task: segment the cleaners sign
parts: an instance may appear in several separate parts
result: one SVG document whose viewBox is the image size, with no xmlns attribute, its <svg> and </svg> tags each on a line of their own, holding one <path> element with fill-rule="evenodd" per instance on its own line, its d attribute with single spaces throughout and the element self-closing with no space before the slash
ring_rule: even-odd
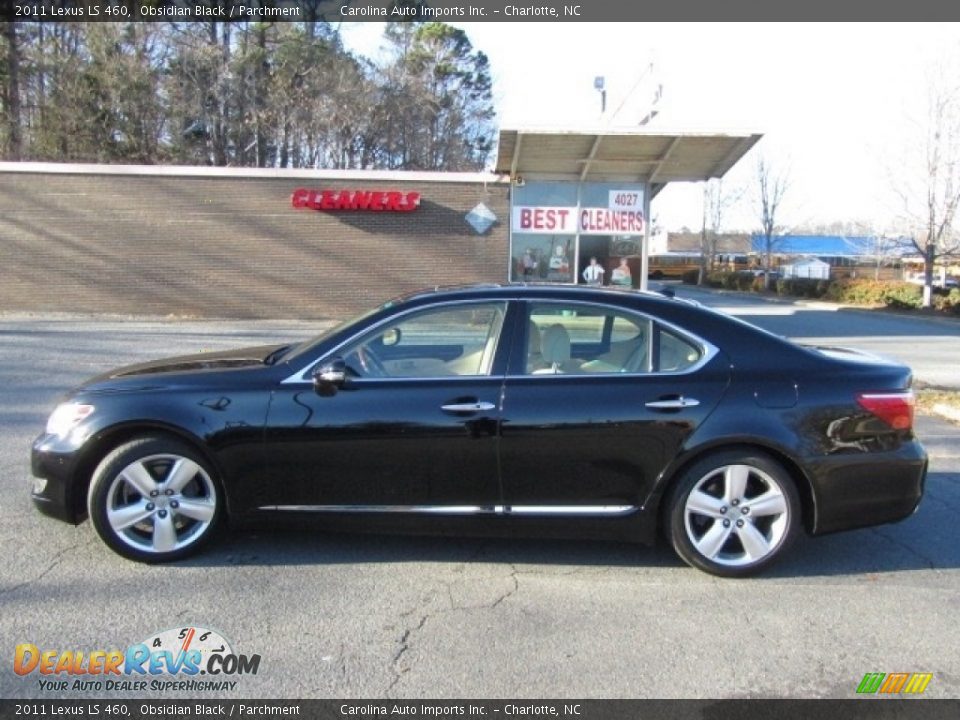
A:
<svg viewBox="0 0 960 720">
<path fill-rule="evenodd" d="M 360 211 L 383 212 L 411 212 L 419 208 L 421 196 L 420 192 L 407 192 L 371 190 L 341 190 L 325 189 L 315 190 L 299 188 L 292 193 L 291 202 L 293 208 L 308 208 L 320 211 Z"/>
<path fill-rule="evenodd" d="M 623 235 L 643 234 L 645 223 L 642 209 L 627 209 L 515 206 L 512 215 L 512 228 L 514 232 L 541 234 Z"/>
<path fill-rule="evenodd" d="M 569 206 L 513 206 L 512 227 L 514 232 L 541 234 L 560 234 L 605 235 L 617 234 L 630 235 L 643 233 L 645 225 L 643 210 L 643 193 L 635 190 L 609 191 L 609 202 L 607 208 Z"/>
</svg>

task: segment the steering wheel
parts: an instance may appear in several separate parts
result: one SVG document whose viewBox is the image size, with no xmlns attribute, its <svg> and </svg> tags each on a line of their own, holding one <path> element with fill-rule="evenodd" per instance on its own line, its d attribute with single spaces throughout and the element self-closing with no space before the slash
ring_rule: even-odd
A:
<svg viewBox="0 0 960 720">
<path fill-rule="evenodd" d="M 381 360 L 373 353 L 371 349 L 361 344 L 356 351 L 356 355 L 365 376 L 370 377 L 387 377 L 390 376 Z"/>
</svg>

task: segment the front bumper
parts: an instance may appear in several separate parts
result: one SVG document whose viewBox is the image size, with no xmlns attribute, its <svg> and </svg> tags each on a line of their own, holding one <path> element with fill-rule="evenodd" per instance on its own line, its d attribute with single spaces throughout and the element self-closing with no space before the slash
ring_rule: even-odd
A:
<svg viewBox="0 0 960 720">
<path fill-rule="evenodd" d="M 917 441 L 904 442 L 897 450 L 882 453 L 833 455 L 810 463 L 816 511 L 812 534 L 817 535 L 895 522 L 905 519 L 916 511 L 923 494 L 928 465 L 926 453 Z"/>
<path fill-rule="evenodd" d="M 83 509 L 82 498 L 78 498 L 75 479 L 78 462 L 78 449 L 64 443 L 59 437 L 43 433 L 34 441 L 31 454 L 31 464 L 32 474 L 36 479 L 31 494 L 31 498 L 38 510 L 51 517 L 74 524 L 82 522 L 85 516 Z"/>
</svg>

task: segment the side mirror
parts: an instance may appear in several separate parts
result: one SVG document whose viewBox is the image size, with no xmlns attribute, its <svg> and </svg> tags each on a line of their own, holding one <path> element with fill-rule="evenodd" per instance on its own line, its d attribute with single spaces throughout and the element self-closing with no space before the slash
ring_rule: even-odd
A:
<svg viewBox="0 0 960 720">
<path fill-rule="evenodd" d="M 335 395 L 338 390 L 343 388 L 347 381 L 347 370 L 345 361 L 341 358 L 337 357 L 319 366 L 312 374 L 314 388 L 317 394 L 326 397 Z"/>
</svg>

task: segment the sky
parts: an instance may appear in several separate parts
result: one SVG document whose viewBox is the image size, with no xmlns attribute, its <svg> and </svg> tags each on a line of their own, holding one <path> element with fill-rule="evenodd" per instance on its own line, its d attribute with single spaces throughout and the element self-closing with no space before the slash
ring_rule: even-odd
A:
<svg viewBox="0 0 960 720">
<path fill-rule="evenodd" d="M 655 86 L 663 85 L 657 116 L 646 126 L 650 131 L 697 130 L 763 133 L 764 139 L 726 175 L 724 186 L 743 189 L 742 198 L 725 218 L 726 230 L 757 230 L 755 158 L 761 152 L 776 172 L 785 172 L 790 180 L 778 221 L 787 231 L 818 223 L 862 220 L 882 231 L 892 230 L 904 211 L 896 192 L 923 143 L 929 79 L 937 66 L 960 57 L 960 24 L 688 23 L 488 23 L 455 23 L 490 60 L 500 128 L 549 127 L 572 129 L 606 123 L 615 128 L 636 127 L 648 110 Z M 653 200 L 652 216 L 662 228 L 701 227 L 702 189 L 698 184 L 673 184 Z M 347 47 L 376 57 L 383 28 L 379 23 L 344 23 L 340 29 Z M 607 114 L 600 114 L 600 93 L 593 87 L 595 77 L 604 76 L 607 90 Z"/>
</svg>

